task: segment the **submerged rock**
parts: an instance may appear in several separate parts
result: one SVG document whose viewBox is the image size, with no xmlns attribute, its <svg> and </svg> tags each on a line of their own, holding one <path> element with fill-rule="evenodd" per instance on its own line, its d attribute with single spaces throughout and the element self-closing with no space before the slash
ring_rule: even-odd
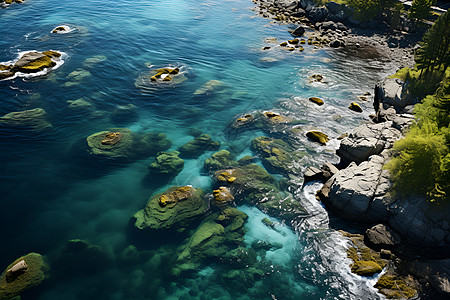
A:
<svg viewBox="0 0 450 300">
<path fill-rule="evenodd" d="M 207 204 L 205 200 L 203 191 L 199 188 L 194 188 L 190 186 L 179 187 L 175 186 L 168 189 L 163 193 L 159 193 L 152 196 L 148 202 L 145 208 L 137 212 L 134 216 L 134 226 L 139 229 L 164 230 L 173 230 L 181 232 L 189 228 L 190 225 L 204 215 L 208 208 Z"/>
<path fill-rule="evenodd" d="M 237 166 L 238 162 L 234 161 L 234 157 L 229 151 L 225 150 L 222 150 L 215 153 L 209 158 L 206 159 L 204 164 L 206 169 L 211 170 L 217 170 L 223 168 Z"/>
<path fill-rule="evenodd" d="M 84 62 L 83 61 L 83 66 L 87 68 L 90 68 L 97 64 L 107 60 L 107 57 L 104 55 L 97 55 L 90 57 L 86 58 Z"/>
<path fill-rule="evenodd" d="M 7 267 L 0 278 L 0 299 L 10 299 L 21 294 L 22 292 L 38 285 L 48 277 L 49 268 L 40 254 L 36 253 L 31 253 L 19 258 Z"/>
<path fill-rule="evenodd" d="M 265 166 L 277 172 L 288 173 L 296 173 L 300 171 L 300 166 L 298 166 L 298 162 L 304 154 L 298 152 L 290 145 L 286 142 L 280 139 L 276 139 L 268 137 L 263 136 L 255 138 L 252 142 L 252 148 L 256 153 L 260 155 L 263 161 Z"/>
<path fill-rule="evenodd" d="M 212 215 L 205 219 L 186 244 L 180 248 L 180 253 L 178 256 L 176 265 L 173 270 L 173 274 L 178 275 L 183 272 L 187 271 L 191 271 L 199 267 L 200 263 L 208 259 L 219 261 L 224 257 L 231 254 L 231 251 L 243 243 L 243 238 L 245 231 L 243 227 L 248 217 L 246 214 L 235 208 L 228 207 L 220 212 Z"/>
<path fill-rule="evenodd" d="M 180 156 L 187 158 L 196 158 L 202 154 L 203 152 L 213 150 L 217 150 L 221 145 L 217 142 L 212 140 L 210 136 L 206 134 L 202 134 L 191 141 L 185 144 L 179 148 Z"/>
<path fill-rule="evenodd" d="M 183 170 L 184 164 L 184 160 L 178 157 L 179 153 L 178 151 L 173 151 L 169 152 L 159 152 L 156 157 L 154 162 L 149 165 L 149 169 L 152 174 L 158 174 L 164 176 L 174 177 Z"/>
<path fill-rule="evenodd" d="M 167 149 L 171 146 L 171 142 L 167 140 L 165 134 L 156 134 L 152 133 L 140 134 L 134 134 L 131 130 L 124 128 L 115 128 L 108 131 L 103 131 L 90 135 L 86 140 L 88 147 L 88 152 L 93 155 L 110 159 L 133 159 L 142 156 L 150 156 Z"/>
<path fill-rule="evenodd" d="M 92 103 L 91 103 L 86 100 L 82 98 L 81 98 L 74 100 L 70 100 L 66 101 L 68 104 L 68 108 L 76 110 L 89 110 L 93 107 Z"/>
<path fill-rule="evenodd" d="M 111 115 L 111 119 L 116 122 L 120 122 L 123 123 L 133 121 L 138 118 L 138 108 L 134 105 L 130 103 L 129 104 L 123 105 L 118 105 L 114 110 Z"/>
<path fill-rule="evenodd" d="M 222 186 L 217 189 L 213 191 L 214 203 L 217 206 L 229 205 L 234 199 L 234 197 L 232 194 L 230 189 Z"/>
<path fill-rule="evenodd" d="M 41 108 L 36 108 L 34 109 L 16 112 L 12 112 L 0 117 L 0 122 L 8 126 L 15 127 L 20 127 L 31 128 L 29 129 L 40 131 L 48 129 L 53 126 L 48 122 L 47 118 L 47 114 L 45 110 Z"/>
<path fill-rule="evenodd" d="M 88 71 L 84 69 L 80 68 L 78 68 L 67 75 L 66 77 L 69 81 L 63 84 L 65 85 L 62 86 L 68 87 L 77 85 L 81 84 L 84 79 L 93 75 Z"/>
<path fill-rule="evenodd" d="M 213 93 L 219 93 L 224 92 L 229 88 L 226 84 L 221 81 L 217 80 L 211 80 L 207 82 L 200 88 L 198 89 L 194 92 L 194 95 L 209 95 Z"/>
</svg>

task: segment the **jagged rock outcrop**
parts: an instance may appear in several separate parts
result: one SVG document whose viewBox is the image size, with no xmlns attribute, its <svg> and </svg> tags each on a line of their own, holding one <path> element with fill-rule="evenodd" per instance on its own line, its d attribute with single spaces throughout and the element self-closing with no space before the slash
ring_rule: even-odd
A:
<svg viewBox="0 0 450 300">
<path fill-rule="evenodd" d="M 341 159 L 341 164 L 346 165 L 351 162 L 355 162 L 358 164 L 368 159 L 372 155 L 380 154 L 383 150 L 391 147 L 395 141 L 401 138 L 401 133 L 399 130 L 392 127 L 393 121 L 376 124 L 364 124 L 354 129 L 352 133 L 347 137 L 342 140 L 339 148 L 336 152 Z"/>
<path fill-rule="evenodd" d="M 383 169 L 385 161 L 384 156 L 372 155 L 369 160 L 358 165 L 353 162 L 345 169 L 340 171 L 327 182 L 326 186 L 329 186 L 329 190 L 328 197 L 325 201 L 328 206 L 339 214 L 347 219 L 368 223 L 373 222 L 382 222 L 387 220 L 388 216 L 388 209 L 393 200 L 388 194 L 391 187 L 388 175 L 388 171 Z"/>
<path fill-rule="evenodd" d="M 411 105 L 417 103 L 417 100 L 409 95 L 406 95 L 404 91 L 406 90 L 408 84 L 397 78 L 387 78 L 375 85 L 374 106 L 376 111 L 379 108 L 384 108 L 393 107 L 397 112 L 401 112 L 406 106 Z"/>
</svg>

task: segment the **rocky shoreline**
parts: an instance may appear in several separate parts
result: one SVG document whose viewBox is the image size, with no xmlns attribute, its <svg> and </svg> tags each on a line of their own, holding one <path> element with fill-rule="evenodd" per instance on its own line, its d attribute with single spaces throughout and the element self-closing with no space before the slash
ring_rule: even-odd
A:
<svg viewBox="0 0 450 300">
<path fill-rule="evenodd" d="M 415 297 L 415 290 L 420 290 L 418 281 L 426 288 L 431 287 L 441 295 L 450 296 L 450 259 L 448 255 L 450 248 L 450 209 L 427 202 L 423 197 L 401 197 L 393 193 L 388 171 L 383 167 L 394 153 L 392 148 L 395 141 L 399 140 L 414 121 L 412 113 L 416 99 L 406 96 L 406 84 L 399 79 L 387 78 L 376 85 L 374 92 L 374 106 L 376 114 L 371 116 L 371 121 L 357 127 L 346 137 L 342 140 L 336 154 L 341 158 L 337 168 L 329 163 L 319 169 L 312 167 L 305 172 L 305 181 L 317 180 L 324 181 L 324 186 L 316 195 L 327 207 L 343 219 L 363 224 L 368 228 L 364 235 L 352 235 L 344 233 L 356 245 L 360 245 L 357 252 L 364 246 L 377 255 L 382 255 L 385 260 L 381 265 L 387 270 L 375 286 L 388 298 L 408 298 Z M 297 36 L 319 36 L 321 41 L 329 41 L 328 46 L 361 58 L 375 58 L 393 62 L 399 67 L 412 66 L 414 62 L 414 51 L 424 32 L 414 32 L 410 23 L 405 19 L 400 20 L 399 30 L 393 32 L 384 19 L 378 19 L 367 22 L 359 22 L 348 14 L 349 8 L 332 1 L 319 7 L 305 0 L 293 1 L 255 0 L 259 13 L 265 17 L 297 26 L 290 34 Z M 361 262 L 349 253 L 349 257 L 353 260 L 352 272 L 371 276 L 374 272 L 365 273 L 368 266 L 379 265 L 371 260 Z M 364 272 L 360 273 L 357 267 L 363 265 Z M 328 44 L 322 43 L 315 46 L 319 48 Z M 354 239 L 364 240 L 357 244 Z"/>
</svg>

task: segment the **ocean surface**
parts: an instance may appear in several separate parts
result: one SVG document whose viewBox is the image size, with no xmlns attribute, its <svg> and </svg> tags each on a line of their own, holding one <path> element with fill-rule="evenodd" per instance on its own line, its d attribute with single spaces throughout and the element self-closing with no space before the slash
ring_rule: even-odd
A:
<svg viewBox="0 0 450 300">
<path fill-rule="evenodd" d="M 339 144 L 338 137 L 366 120 L 373 111 L 371 100 L 363 101 L 356 97 L 372 91 L 375 83 L 395 68 L 384 61 L 349 57 L 342 51 L 305 45 L 305 51 L 284 51 L 277 44 L 292 38 L 287 30 L 293 26 L 272 22 L 259 16 L 250 0 L 200 1 L 175 0 L 85 1 L 28 0 L 23 4 L 13 4 L 0 11 L 0 62 L 14 61 L 22 51 L 63 51 L 63 65 L 43 76 L 0 81 L 0 115 L 36 108 L 44 108 L 52 128 L 41 131 L 0 125 L 0 270 L 22 255 L 35 251 L 46 256 L 51 265 L 50 278 L 42 285 L 25 293 L 21 299 L 74 299 L 380 299 L 373 286 L 375 280 L 351 275 L 345 249 L 346 242 L 329 224 L 331 218 L 314 197 L 321 183 L 303 184 L 302 173 L 287 177 L 287 189 L 307 210 L 291 220 L 267 215 L 255 207 L 241 206 L 237 207 L 249 215 L 244 242 L 249 249 L 255 240 L 282 245 L 279 249 L 267 251 L 261 259 L 274 271 L 243 286 L 223 280 L 221 274 L 226 266 L 216 263 L 204 264 L 194 272 L 173 277 L 169 272 L 178 248 L 183 242 L 161 237 L 157 239 L 136 235 L 130 220 L 134 213 L 143 208 L 152 194 L 176 185 L 192 185 L 211 193 L 213 184 L 210 174 L 203 169 L 204 160 L 214 152 L 210 151 L 195 159 L 186 159 L 183 171 L 167 183 L 149 176 L 148 165 L 154 157 L 148 157 L 130 162 L 107 162 L 87 155 L 85 138 L 94 133 L 112 128 L 128 128 L 137 133 L 165 133 L 175 149 L 193 139 L 193 132 L 204 132 L 221 143 L 221 149 L 232 149 L 238 158 L 255 154 L 250 149 L 251 140 L 257 136 L 266 135 L 284 139 L 307 153 L 299 163 L 301 169 L 339 160 L 333 153 Z M 297 127 L 303 130 L 318 129 L 329 135 L 332 140 L 322 147 L 303 136 L 293 140 L 286 130 L 251 130 L 230 134 L 230 123 L 248 113 L 268 110 L 298 120 Z M 82 239 L 100 247 L 98 257 L 60 257 L 66 243 L 70 239 Z M 180 67 L 185 81 L 153 84 L 144 79 L 150 70 L 162 67 Z M 210 80 L 220 81 L 225 88 L 219 93 L 194 94 Z M 70 108 L 68 100 L 86 100 L 91 105 L 81 109 Z M 65 24 L 74 30 L 65 34 L 51 34 L 52 28 Z M 357 101 L 365 111 L 357 114 L 347 108 L 351 101 Z M 134 114 L 119 114 L 120 109 L 129 104 L 135 105 Z M 322 98 L 326 105 L 318 106 L 308 101 L 312 95 Z M 269 218 L 277 225 L 276 231 L 262 224 L 262 218 Z M 324 82 L 312 82 L 309 77 L 314 74 L 323 74 Z M 278 179 L 283 174 L 272 174 Z"/>
</svg>

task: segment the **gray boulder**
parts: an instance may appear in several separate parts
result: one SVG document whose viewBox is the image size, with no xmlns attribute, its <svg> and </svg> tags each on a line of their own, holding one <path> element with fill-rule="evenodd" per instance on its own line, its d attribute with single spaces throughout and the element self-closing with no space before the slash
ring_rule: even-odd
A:
<svg viewBox="0 0 450 300">
<path fill-rule="evenodd" d="M 326 183 L 325 187 L 329 186 L 328 197 L 324 199 L 326 204 L 340 215 L 349 220 L 355 220 L 366 223 L 375 222 L 382 222 L 387 220 L 389 207 L 393 200 L 388 193 L 391 187 L 388 171 L 383 169 L 384 164 L 386 159 L 382 156 L 372 155 L 369 160 L 357 165 L 353 162 L 345 169 L 341 170 Z"/>
<path fill-rule="evenodd" d="M 390 208 L 390 215 L 387 223 L 390 227 L 401 235 L 409 244 L 423 248 L 432 247 L 430 248 L 439 247 L 443 249 L 450 248 L 450 234 L 449 230 L 450 218 L 450 210 L 448 206 L 444 204 L 438 205 L 428 202 L 422 197 L 417 196 L 413 197 L 398 199 Z"/>
<path fill-rule="evenodd" d="M 331 1 L 325 4 L 327 9 L 328 9 L 330 13 L 335 14 L 336 14 L 343 10 L 342 9 L 341 5 L 333 1 Z"/>
<path fill-rule="evenodd" d="M 314 23 L 320 22 L 324 21 L 327 17 L 328 16 L 328 12 L 326 8 L 324 7 L 314 7 L 309 11 L 308 16 L 310 21 Z"/>
<path fill-rule="evenodd" d="M 339 148 L 336 152 L 341 159 L 341 164 L 345 165 L 351 162 L 355 162 L 358 164 L 366 160 L 372 155 L 381 153 L 385 149 L 391 148 L 395 141 L 401 138 L 401 133 L 398 129 L 392 128 L 393 121 L 376 124 L 364 124 L 354 129 L 355 130 L 342 140 Z"/>
<path fill-rule="evenodd" d="M 379 249 L 389 249 L 400 244 L 401 240 L 397 233 L 393 231 L 387 226 L 383 224 L 378 224 L 367 230 L 366 229 L 366 234 L 367 242 L 372 246 Z"/>
<path fill-rule="evenodd" d="M 374 105 L 376 110 L 380 107 L 386 108 L 390 106 L 394 107 L 397 112 L 402 112 L 403 108 L 409 105 L 415 104 L 418 101 L 414 98 L 403 93 L 408 83 L 405 83 L 399 79 L 395 78 L 387 78 L 382 81 L 378 83 L 375 87 Z"/>
</svg>

